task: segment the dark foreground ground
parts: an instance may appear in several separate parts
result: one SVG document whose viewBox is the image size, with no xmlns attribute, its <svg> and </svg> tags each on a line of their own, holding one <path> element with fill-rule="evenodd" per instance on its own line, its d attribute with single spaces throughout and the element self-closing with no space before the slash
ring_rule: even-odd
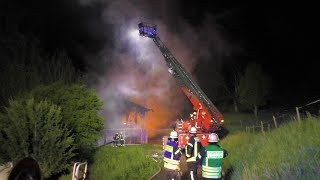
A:
<svg viewBox="0 0 320 180">
<path fill-rule="evenodd" d="M 184 153 L 181 158 L 180 165 L 181 170 L 182 172 L 182 176 L 181 180 L 186 180 L 190 179 L 189 176 L 187 168 L 187 165 Z M 165 169 L 163 167 L 160 172 L 152 178 L 150 179 L 153 180 L 164 180 L 166 179 L 166 175 L 167 173 Z M 198 171 L 198 179 L 201 179 L 201 169 L 199 166 Z"/>
<path fill-rule="evenodd" d="M 188 173 L 187 165 L 185 155 L 184 153 L 181 158 L 180 164 L 181 172 L 182 170 L 182 175 L 181 180 L 190 180 L 190 177 Z M 167 172 L 163 167 L 160 172 L 151 178 L 149 179 L 152 180 L 165 180 Z M 198 170 L 198 180 L 201 180 L 202 177 L 201 172 L 201 168 L 199 165 Z M 223 180 L 228 180 L 230 179 L 229 176 L 231 174 L 227 173 Z"/>
</svg>

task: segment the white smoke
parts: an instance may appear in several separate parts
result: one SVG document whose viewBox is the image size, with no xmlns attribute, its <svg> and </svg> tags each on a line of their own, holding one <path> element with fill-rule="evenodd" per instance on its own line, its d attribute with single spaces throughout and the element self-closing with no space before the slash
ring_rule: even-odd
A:
<svg viewBox="0 0 320 180">
<path fill-rule="evenodd" d="M 103 99 L 105 105 L 103 115 L 107 120 L 107 128 L 121 126 L 120 120 L 124 117 L 119 111 L 123 102 L 122 99 L 133 100 L 137 100 L 139 104 L 145 107 L 149 106 L 147 99 L 150 97 L 157 97 L 157 101 L 167 105 L 174 115 L 180 114 L 175 107 L 182 106 L 183 100 L 183 96 L 176 84 L 174 80 L 169 73 L 162 55 L 160 51 L 151 39 L 138 36 L 138 23 L 143 22 L 153 23 L 157 25 L 159 35 L 161 39 L 171 51 L 172 53 L 187 70 L 192 73 L 200 58 L 209 59 L 215 53 L 224 52 L 224 48 L 226 43 L 214 26 L 208 25 L 196 29 L 187 24 L 175 11 L 173 2 L 169 0 L 159 2 L 155 1 L 124 0 L 108 1 L 80 0 L 81 5 L 88 6 L 94 2 L 106 2 L 106 7 L 103 12 L 101 17 L 106 26 L 100 28 L 106 28 L 106 33 L 112 33 L 112 42 L 106 42 L 106 48 L 100 53 L 105 55 L 99 58 L 107 64 L 104 68 L 106 70 L 104 76 L 99 79 L 99 83 L 97 87 L 99 96 Z M 216 46 L 217 52 L 211 52 L 208 45 L 212 44 Z"/>
</svg>

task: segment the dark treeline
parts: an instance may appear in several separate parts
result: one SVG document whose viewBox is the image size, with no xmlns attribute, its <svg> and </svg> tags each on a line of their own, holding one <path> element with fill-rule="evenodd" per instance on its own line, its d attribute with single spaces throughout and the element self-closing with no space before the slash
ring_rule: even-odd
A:
<svg viewBox="0 0 320 180">
<path fill-rule="evenodd" d="M 92 79 L 88 81 L 88 72 L 81 63 L 83 59 L 76 57 L 69 47 L 81 40 L 80 36 L 67 37 L 56 29 L 49 26 L 55 23 L 54 18 L 50 18 L 50 8 L 57 9 L 60 2 L 53 6 L 46 2 L 12 0 L 1 0 L 0 5 L 0 145 L 0 164 L 8 162 L 16 163 L 25 157 L 32 157 L 39 163 L 42 174 L 45 179 L 56 179 L 63 173 L 68 173 L 73 161 L 88 161 L 94 153 L 96 142 L 100 137 L 100 133 L 103 128 L 104 119 L 99 114 L 103 104 L 97 96 L 95 91 L 90 88 L 89 81 L 92 85 Z M 59 18 L 63 20 L 63 15 Z"/>
<path fill-rule="evenodd" d="M 84 80 L 84 70 L 81 66 L 80 60 L 71 53 L 68 48 L 72 43 L 80 38 L 76 38 L 72 41 L 69 39 L 65 39 L 65 35 L 58 31 L 59 27 L 51 28 L 54 23 L 53 18 L 50 18 L 50 14 L 48 5 L 44 6 L 44 2 L 36 1 L 26 2 L 18 0 L 8 1 L 10 0 L 4 0 L 0 2 L 0 60 L 1 64 L 0 69 L 0 107 L 8 106 L 8 100 L 14 98 L 16 95 L 31 89 L 41 84 L 45 85 L 56 81 L 61 80 L 67 83 L 79 82 Z M 56 6 L 49 6 L 52 8 L 59 8 Z M 56 19 L 62 20 L 62 17 Z M 63 43 L 69 40 L 69 43 Z M 41 8 L 37 6 L 43 6 Z"/>
</svg>

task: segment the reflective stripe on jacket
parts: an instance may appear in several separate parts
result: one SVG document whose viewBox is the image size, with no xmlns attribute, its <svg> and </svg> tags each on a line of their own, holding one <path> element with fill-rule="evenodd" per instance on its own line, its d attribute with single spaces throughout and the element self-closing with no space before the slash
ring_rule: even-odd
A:
<svg viewBox="0 0 320 180">
<path fill-rule="evenodd" d="M 164 158 L 164 167 L 168 169 L 175 170 L 179 170 L 179 164 L 181 155 L 181 151 L 177 144 L 173 141 L 169 141 L 166 145 L 165 147 Z"/>
<path fill-rule="evenodd" d="M 202 176 L 205 178 L 221 178 L 222 167 L 221 166 L 222 160 L 225 156 L 225 152 L 224 151 L 220 146 L 216 145 L 209 145 L 202 149 L 201 149 L 198 155 L 197 159 L 201 159 L 202 161 Z"/>
<path fill-rule="evenodd" d="M 189 140 L 187 145 L 186 148 L 186 154 L 187 160 L 185 161 L 190 162 L 194 162 L 196 161 L 196 157 L 199 151 L 201 146 L 199 138 L 196 136 L 192 136 Z"/>
</svg>

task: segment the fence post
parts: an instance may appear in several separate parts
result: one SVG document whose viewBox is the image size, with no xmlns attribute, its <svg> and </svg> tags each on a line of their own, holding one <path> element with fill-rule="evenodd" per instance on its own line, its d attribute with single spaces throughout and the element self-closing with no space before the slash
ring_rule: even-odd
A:
<svg viewBox="0 0 320 180">
<path fill-rule="evenodd" d="M 296 107 L 297 118 L 299 123 L 301 122 L 300 116 L 299 109 L 300 108 Z"/>
<path fill-rule="evenodd" d="M 277 122 L 275 116 L 273 116 L 273 119 L 274 123 L 276 129 L 277 127 Z"/>
<path fill-rule="evenodd" d="M 253 133 L 255 133 L 255 128 L 256 127 L 252 126 L 253 130 Z"/>
<path fill-rule="evenodd" d="M 271 127 L 270 129 L 270 124 L 268 122 L 268 131 L 270 131 Z"/>
<path fill-rule="evenodd" d="M 262 120 L 261 123 L 261 132 L 264 132 L 264 128 Z"/>
</svg>

